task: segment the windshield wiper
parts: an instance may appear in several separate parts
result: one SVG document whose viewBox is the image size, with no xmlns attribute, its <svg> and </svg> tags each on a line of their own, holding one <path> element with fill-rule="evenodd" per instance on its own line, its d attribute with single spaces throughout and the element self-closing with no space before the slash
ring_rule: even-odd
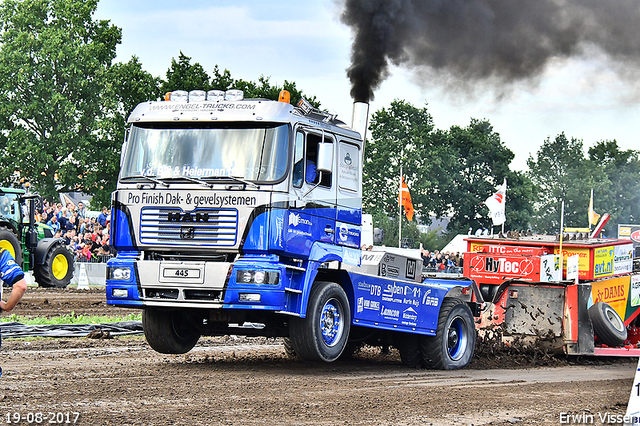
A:
<svg viewBox="0 0 640 426">
<path fill-rule="evenodd" d="M 242 177 L 238 177 L 227 175 L 229 176 L 211 176 L 203 178 L 203 180 L 230 180 L 244 185 L 245 186 L 251 186 L 255 188 L 259 188 L 260 187 L 256 184 L 250 181 L 246 180 Z"/>
<path fill-rule="evenodd" d="M 161 180 L 157 179 L 156 180 L 156 176 L 140 175 L 133 175 L 135 176 L 130 176 L 124 177 L 120 179 L 121 181 L 138 180 L 145 180 L 152 183 L 164 186 L 164 187 L 168 187 L 169 185 Z"/>
<path fill-rule="evenodd" d="M 198 178 L 195 178 L 187 176 L 173 176 L 175 177 L 166 178 L 164 179 L 173 181 L 178 180 L 185 180 L 199 184 L 207 187 L 211 189 L 213 186 L 213 184 L 211 184 L 202 179 Z"/>
</svg>

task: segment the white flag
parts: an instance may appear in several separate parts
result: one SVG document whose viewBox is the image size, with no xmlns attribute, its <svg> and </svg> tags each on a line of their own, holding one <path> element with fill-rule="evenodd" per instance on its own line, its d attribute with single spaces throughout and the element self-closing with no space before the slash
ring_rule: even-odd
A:
<svg viewBox="0 0 640 426">
<path fill-rule="evenodd" d="M 491 196 L 486 199 L 484 203 L 486 204 L 490 211 L 490 217 L 492 218 L 494 226 L 502 225 L 506 220 L 505 212 L 506 196 L 506 177 L 502 185 L 502 186 L 498 188 L 498 191 Z"/>
</svg>

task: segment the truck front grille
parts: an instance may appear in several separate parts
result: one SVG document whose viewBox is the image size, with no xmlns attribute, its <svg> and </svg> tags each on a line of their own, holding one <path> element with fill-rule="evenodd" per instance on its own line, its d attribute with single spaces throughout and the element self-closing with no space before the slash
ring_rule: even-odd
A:
<svg viewBox="0 0 640 426">
<path fill-rule="evenodd" d="M 238 211 L 234 209 L 197 209 L 186 212 L 179 208 L 166 208 L 146 207 L 141 209 L 140 228 L 140 243 L 145 244 L 187 246 L 191 245 L 227 247 L 234 246 L 237 240 Z"/>
</svg>

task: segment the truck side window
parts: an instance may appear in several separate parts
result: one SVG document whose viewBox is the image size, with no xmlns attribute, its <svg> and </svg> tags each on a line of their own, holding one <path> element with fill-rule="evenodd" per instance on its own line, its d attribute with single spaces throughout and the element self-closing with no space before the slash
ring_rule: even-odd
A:
<svg viewBox="0 0 640 426">
<path fill-rule="evenodd" d="M 294 154 L 294 164 L 292 176 L 293 186 L 298 188 L 302 186 L 302 179 L 304 168 L 304 134 L 301 132 L 297 132 L 296 136 Z"/>
<path fill-rule="evenodd" d="M 306 151 L 306 158 L 305 181 L 309 184 L 318 184 L 319 174 L 316 169 L 318 150 L 318 145 L 322 140 L 321 135 L 311 134 L 307 134 Z M 320 186 L 327 187 L 331 187 L 332 178 L 330 173 L 322 173 L 322 181 L 320 182 Z M 325 142 L 328 140 L 325 136 Z"/>
</svg>

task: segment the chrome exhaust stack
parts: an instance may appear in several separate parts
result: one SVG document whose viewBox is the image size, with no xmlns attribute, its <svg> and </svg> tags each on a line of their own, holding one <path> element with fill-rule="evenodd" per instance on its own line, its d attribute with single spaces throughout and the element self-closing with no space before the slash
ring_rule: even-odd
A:
<svg viewBox="0 0 640 426">
<path fill-rule="evenodd" d="M 352 123 L 351 127 L 356 131 L 360 133 L 363 143 L 363 147 L 366 142 L 366 134 L 368 125 L 369 103 L 365 102 L 355 101 L 353 104 L 352 119 Z"/>
</svg>

